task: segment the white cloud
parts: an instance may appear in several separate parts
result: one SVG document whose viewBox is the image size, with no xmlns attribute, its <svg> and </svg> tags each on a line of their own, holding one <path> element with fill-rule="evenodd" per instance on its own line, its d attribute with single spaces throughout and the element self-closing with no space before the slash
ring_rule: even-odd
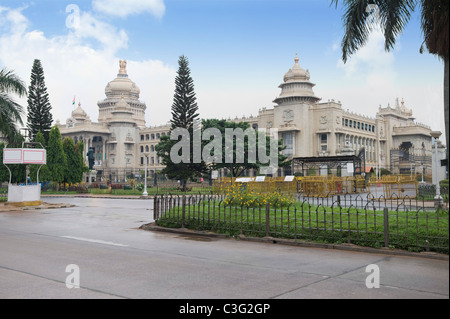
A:
<svg viewBox="0 0 450 319">
<path fill-rule="evenodd" d="M 148 12 L 158 18 L 162 18 L 165 12 L 165 6 L 163 0 L 129 0 L 125 1 L 119 0 L 93 0 L 93 8 L 98 11 L 108 15 L 117 16 L 123 18 L 133 14 L 139 14 L 143 12 Z"/>
<path fill-rule="evenodd" d="M 321 96 L 323 100 L 334 99 L 342 102 L 342 107 L 356 113 L 374 118 L 380 105 L 385 108 L 388 104 L 394 107 L 396 99 L 404 99 L 406 107 L 411 109 L 416 120 L 429 126 L 434 130 L 445 131 L 444 121 L 435 121 L 444 118 L 443 98 L 443 90 L 442 85 L 434 85 L 426 83 L 419 85 L 406 85 L 402 83 L 400 75 L 396 70 L 395 63 L 396 52 L 401 49 L 401 42 L 396 46 L 396 50 L 387 53 L 384 48 L 384 36 L 381 31 L 375 30 L 371 34 L 367 44 L 350 57 L 345 65 L 340 59 L 337 63 L 337 68 L 345 71 L 338 86 L 333 81 L 325 86 L 318 83 L 316 90 L 317 95 Z M 339 49 L 334 46 L 335 50 Z"/>
<path fill-rule="evenodd" d="M 40 59 L 43 65 L 47 87 L 50 98 L 54 120 L 59 120 L 64 123 L 74 109 L 72 102 L 74 95 L 78 104 L 79 101 L 94 123 L 98 118 L 98 109 L 97 102 L 105 98 L 104 90 L 108 82 L 115 78 L 119 69 L 119 60 L 128 57 L 117 57 L 118 50 L 127 46 L 128 38 L 124 30 L 119 30 L 97 19 L 88 12 L 80 13 L 80 25 L 73 28 L 65 34 L 52 37 L 47 36 L 40 30 L 30 30 L 30 24 L 22 9 L 10 9 L 2 7 L 0 11 L 0 20 L 4 23 L 0 26 L 7 31 L 0 34 L 0 66 L 13 70 L 28 86 L 32 66 L 34 59 Z M 175 70 L 160 61 L 147 60 L 143 61 L 132 61 L 128 59 L 128 73 L 130 77 L 141 89 L 141 99 L 145 101 L 149 109 L 147 113 L 147 118 L 152 125 L 165 123 L 169 117 L 164 113 L 158 117 L 160 109 L 170 109 L 171 96 L 167 96 L 167 92 L 173 93 Z M 26 99 L 21 99 L 20 103 L 26 109 Z M 23 120 L 26 124 L 26 113 Z"/>
</svg>

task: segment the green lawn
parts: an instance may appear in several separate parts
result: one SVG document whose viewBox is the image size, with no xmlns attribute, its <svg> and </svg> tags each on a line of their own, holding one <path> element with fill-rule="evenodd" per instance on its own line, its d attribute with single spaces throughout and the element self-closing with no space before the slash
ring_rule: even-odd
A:
<svg viewBox="0 0 450 319">
<path fill-rule="evenodd" d="M 298 203 L 294 206 L 287 208 L 270 209 L 268 215 L 269 225 L 266 224 L 266 208 L 227 207 L 212 201 L 197 205 L 186 205 L 185 210 L 185 228 L 212 231 L 233 235 L 243 234 L 247 236 L 269 236 L 282 238 L 301 239 L 334 243 L 350 242 L 359 245 L 377 247 L 384 246 L 384 214 L 382 210 L 378 211 L 358 209 L 352 208 L 348 209 L 336 207 L 332 210 L 328 207 L 316 207 Z M 416 251 L 430 250 L 448 253 L 449 243 L 448 212 L 444 211 L 433 212 L 395 211 L 390 211 L 388 215 L 389 246 Z M 174 207 L 166 212 L 158 221 L 158 225 L 169 227 L 181 227 L 182 207 Z"/>
</svg>

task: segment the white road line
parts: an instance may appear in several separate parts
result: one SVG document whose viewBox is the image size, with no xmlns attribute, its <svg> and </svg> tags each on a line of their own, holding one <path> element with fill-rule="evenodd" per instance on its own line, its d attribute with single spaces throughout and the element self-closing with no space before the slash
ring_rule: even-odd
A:
<svg viewBox="0 0 450 319">
<path fill-rule="evenodd" d="M 87 242 L 102 244 L 107 245 L 123 247 L 128 247 L 128 245 L 121 244 L 117 243 L 110 242 L 99 240 L 84 238 L 68 236 L 60 236 L 63 238 L 75 240 Z"/>
</svg>

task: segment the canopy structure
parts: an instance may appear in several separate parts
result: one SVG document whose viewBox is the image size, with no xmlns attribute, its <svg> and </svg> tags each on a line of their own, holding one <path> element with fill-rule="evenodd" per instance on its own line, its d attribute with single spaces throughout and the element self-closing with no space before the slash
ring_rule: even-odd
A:
<svg viewBox="0 0 450 319">
<path fill-rule="evenodd" d="M 365 156 L 365 149 L 362 149 L 358 155 L 359 156 L 353 155 L 329 156 L 330 157 L 299 157 L 293 158 L 293 163 L 294 171 L 296 172 L 300 171 L 302 174 L 302 176 L 307 176 L 311 169 L 317 170 L 319 172 L 325 169 L 328 175 L 328 170 L 331 170 L 335 169 L 337 173 L 339 172 L 343 173 L 345 170 L 348 176 L 352 176 L 361 175 L 362 173 L 366 173 Z"/>
</svg>

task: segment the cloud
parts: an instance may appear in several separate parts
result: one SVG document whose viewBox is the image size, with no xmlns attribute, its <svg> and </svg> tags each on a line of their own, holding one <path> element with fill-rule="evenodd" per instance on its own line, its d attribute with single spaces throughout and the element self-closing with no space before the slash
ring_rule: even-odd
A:
<svg viewBox="0 0 450 319">
<path fill-rule="evenodd" d="M 130 77 L 141 89 L 141 99 L 147 103 L 147 107 L 152 109 L 147 111 L 148 121 L 153 125 L 165 123 L 169 117 L 164 113 L 159 116 L 157 110 L 170 108 L 172 96 L 168 96 L 167 92 L 173 93 L 173 86 L 175 74 L 174 68 L 156 60 L 133 61 L 124 57 L 117 57 L 118 51 L 127 46 L 128 37 L 125 31 L 116 28 L 96 18 L 88 12 L 80 12 L 80 24 L 72 26 L 66 33 L 50 37 L 40 30 L 29 29 L 31 24 L 24 14 L 23 8 L 13 9 L 1 7 L 0 12 L 1 29 L 6 32 L 0 33 L 0 68 L 5 67 L 13 71 L 29 86 L 31 70 L 34 59 L 40 59 L 44 69 L 46 84 L 49 94 L 54 120 L 60 120 L 62 124 L 70 117 L 73 110 L 72 101 L 75 95 L 77 105 L 79 101 L 94 123 L 98 118 L 98 109 L 97 102 L 105 98 L 104 90 L 108 82 L 116 78 L 119 68 L 119 59 L 128 59 L 128 73 Z M 26 109 L 26 99 L 20 99 L 19 103 Z M 26 113 L 23 118 L 26 124 Z"/>
<path fill-rule="evenodd" d="M 129 0 L 125 1 L 119 0 L 93 0 L 93 7 L 96 11 L 101 12 L 108 15 L 124 18 L 130 15 L 139 14 L 143 12 L 147 12 L 153 15 L 158 18 L 162 18 L 165 12 L 165 6 L 163 0 Z"/>
</svg>

